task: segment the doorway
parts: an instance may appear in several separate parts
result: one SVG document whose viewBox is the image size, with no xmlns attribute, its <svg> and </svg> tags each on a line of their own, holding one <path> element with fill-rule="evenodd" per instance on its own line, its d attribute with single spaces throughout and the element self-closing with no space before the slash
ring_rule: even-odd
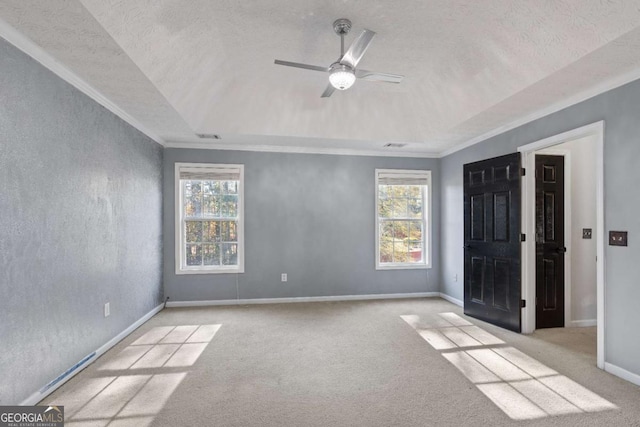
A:
<svg viewBox="0 0 640 427">
<path fill-rule="evenodd" d="M 560 327 L 565 327 L 565 320 L 565 264 L 572 261 L 565 258 L 567 250 L 565 246 L 565 157 L 561 155 L 540 154 L 535 153 L 535 206 L 536 228 L 535 238 L 536 244 L 536 329 Z"/>
<path fill-rule="evenodd" d="M 580 326 L 597 325 L 597 366 L 604 369 L 604 338 L 605 334 L 604 313 L 604 241 L 603 168 L 604 122 L 599 122 L 520 147 L 518 151 L 523 154 L 523 165 L 527 171 L 534 171 L 536 155 L 563 155 L 565 163 L 565 176 L 569 176 L 571 169 L 571 156 L 559 149 L 562 145 L 589 137 L 594 147 L 592 156 L 593 166 L 589 172 L 593 180 L 592 193 L 594 197 L 595 209 L 592 220 L 593 226 L 575 221 L 571 222 L 571 192 L 566 189 L 571 186 L 571 179 L 565 179 L 565 195 L 570 195 L 566 200 L 564 220 L 565 230 L 564 234 L 567 250 L 564 256 L 566 260 L 564 268 L 566 285 L 564 295 L 564 322 L 565 326 Z M 522 179 L 522 197 L 523 201 L 522 230 L 529 237 L 522 246 L 522 282 L 523 296 L 527 301 L 536 302 L 536 275 L 538 271 L 536 255 L 536 196 L 535 173 L 527 173 Z M 593 256 L 582 256 L 595 270 L 595 292 L 590 310 L 595 314 L 593 319 L 575 321 L 570 314 L 577 309 L 571 301 L 579 301 L 576 289 L 572 289 L 571 270 L 572 245 L 575 253 L 583 243 L 589 243 L 593 250 Z M 522 314 L 522 333 L 532 333 L 537 327 L 537 316 L 536 303 L 525 305 Z M 572 283 L 577 283 L 582 281 L 576 280 Z"/>
</svg>

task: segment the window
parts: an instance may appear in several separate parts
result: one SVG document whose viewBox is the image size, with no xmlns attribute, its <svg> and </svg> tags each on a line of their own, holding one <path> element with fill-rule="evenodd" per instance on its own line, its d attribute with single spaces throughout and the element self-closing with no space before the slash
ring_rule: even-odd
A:
<svg viewBox="0 0 640 427">
<path fill-rule="evenodd" d="M 429 222 L 431 171 L 376 169 L 376 269 L 390 269 L 425 268 L 430 267 L 430 226 Z"/>
<path fill-rule="evenodd" d="M 243 218 L 243 181 L 244 169 L 243 165 L 216 164 L 196 164 L 176 163 L 176 274 L 239 273 L 244 272 Z"/>
</svg>

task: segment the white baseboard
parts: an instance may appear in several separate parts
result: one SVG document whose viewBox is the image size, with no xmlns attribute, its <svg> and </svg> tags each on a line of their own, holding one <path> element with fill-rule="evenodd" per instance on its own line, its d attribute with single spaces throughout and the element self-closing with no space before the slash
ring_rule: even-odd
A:
<svg viewBox="0 0 640 427">
<path fill-rule="evenodd" d="M 597 319 L 589 319 L 585 320 L 575 320 L 570 322 L 569 325 L 571 327 L 588 327 L 597 326 Z"/>
<path fill-rule="evenodd" d="M 604 370 L 612 374 L 632 383 L 636 385 L 640 386 L 640 375 L 630 372 L 624 369 L 610 363 L 605 362 L 604 366 Z"/>
<path fill-rule="evenodd" d="M 166 307 L 191 307 L 214 306 L 237 305 L 266 304 L 294 303 L 313 302 L 328 302 L 369 300 L 390 299 L 398 299 L 436 297 L 442 295 L 438 292 L 425 292 L 421 293 L 383 294 L 357 295 L 325 296 L 309 297 L 273 298 L 245 299 L 223 300 L 185 301 L 168 301 Z"/>
<path fill-rule="evenodd" d="M 452 297 L 448 295 L 443 293 L 439 293 L 439 295 L 441 298 L 446 300 L 458 306 L 463 307 L 464 305 L 463 301 L 460 300 Z"/>
<path fill-rule="evenodd" d="M 22 406 L 30 406 L 35 405 L 41 401 L 47 396 L 57 389 L 115 345 L 130 334 L 136 329 L 164 308 L 164 304 L 160 304 L 128 327 L 116 336 L 100 347 L 94 352 L 87 356 L 52 382 L 46 385 L 19 404 Z"/>
</svg>

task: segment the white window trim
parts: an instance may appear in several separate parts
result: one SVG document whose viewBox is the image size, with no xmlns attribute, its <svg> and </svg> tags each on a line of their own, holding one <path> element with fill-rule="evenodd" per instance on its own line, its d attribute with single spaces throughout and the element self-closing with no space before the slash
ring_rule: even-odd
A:
<svg viewBox="0 0 640 427">
<path fill-rule="evenodd" d="M 385 169 L 375 169 L 375 266 L 376 270 L 390 270 L 413 269 L 431 269 L 432 249 L 431 244 L 432 240 L 431 207 L 432 203 L 431 199 L 432 189 L 431 170 Z M 378 214 L 379 210 L 379 189 L 378 182 L 380 173 L 400 173 L 407 174 L 414 173 L 421 176 L 426 176 L 428 181 L 427 187 L 423 195 L 427 208 L 423 210 L 423 218 L 426 233 L 423 233 L 423 247 L 428 250 L 423 263 L 380 263 L 380 227 Z"/>
<path fill-rule="evenodd" d="M 175 193 L 175 275 L 197 274 L 244 273 L 244 254 L 245 250 L 244 243 L 244 165 L 240 164 L 221 164 L 199 163 L 180 163 L 176 162 L 174 170 Z M 238 192 L 238 204 L 239 222 L 237 230 L 238 234 L 238 266 L 208 266 L 186 267 L 182 262 L 184 254 L 184 239 L 182 227 L 182 216 L 184 211 L 182 207 L 182 187 L 180 184 L 180 167 L 225 168 L 238 168 L 240 172 L 240 179 Z"/>
</svg>

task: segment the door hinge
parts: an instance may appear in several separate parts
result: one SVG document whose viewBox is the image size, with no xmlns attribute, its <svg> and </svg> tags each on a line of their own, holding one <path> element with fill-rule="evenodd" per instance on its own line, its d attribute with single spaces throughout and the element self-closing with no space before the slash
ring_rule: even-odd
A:
<svg viewBox="0 0 640 427">
<path fill-rule="evenodd" d="M 520 308 L 525 308 L 526 306 L 526 300 L 522 299 L 520 301 Z"/>
<path fill-rule="evenodd" d="M 521 176 L 526 176 L 526 168 L 521 168 Z"/>
<path fill-rule="evenodd" d="M 525 233 L 521 233 L 520 240 L 521 242 L 525 242 L 526 240 L 526 235 Z"/>
</svg>

